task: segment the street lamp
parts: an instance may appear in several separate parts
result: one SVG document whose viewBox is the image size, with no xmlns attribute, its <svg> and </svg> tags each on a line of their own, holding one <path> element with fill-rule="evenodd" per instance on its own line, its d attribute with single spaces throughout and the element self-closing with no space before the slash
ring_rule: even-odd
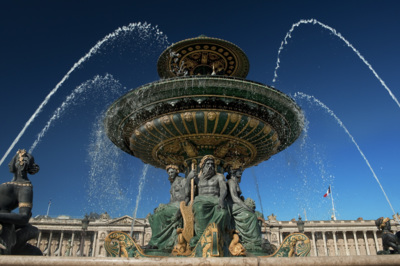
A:
<svg viewBox="0 0 400 266">
<path fill-rule="evenodd" d="M 303 222 L 300 216 L 299 217 L 297 223 L 298 230 L 300 233 L 304 233 L 304 223 L 305 225 L 304 220 Z"/>
<path fill-rule="evenodd" d="M 83 251 L 84 253 L 84 240 L 87 228 L 88 228 L 89 222 L 89 218 L 87 214 L 85 214 L 85 216 L 83 220 L 82 221 L 82 226 L 81 243 L 80 252 L 80 256 L 84 256 Z"/>
</svg>

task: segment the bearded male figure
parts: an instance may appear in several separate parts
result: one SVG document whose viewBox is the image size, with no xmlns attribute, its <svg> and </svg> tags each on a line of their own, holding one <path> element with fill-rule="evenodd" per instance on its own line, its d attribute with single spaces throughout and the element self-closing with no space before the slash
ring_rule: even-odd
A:
<svg viewBox="0 0 400 266">
<path fill-rule="evenodd" d="M 188 202 L 189 198 L 188 196 L 189 191 L 187 179 L 179 176 L 179 168 L 175 165 L 168 165 L 166 168 L 169 176 L 169 180 L 171 184 L 170 195 L 170 202 L 167 204 L 162 204 L 157 208 L 155 209 L 154 214 L 149 217 L 149 220 L 152 231 L 152 237 L 148 245 L 143 248 L 148 249 L 162 249 L 167 250 L 172 249 L 175 244 L 177 237 L 176 229 L 182 227 L 183 222 L 180 210 L 180 202 L 183 201 Z"/>
<path fill-rule="evenodd" d="M 194 247 L 206 228 L 211 223 L 216 223 L 219 227 L 220 230 L 225 230 L 229 223 L 229 215 L 225 205 L 225 198 L 227 194 L 227 187 L 225 181 L 224 175 L 217 173 L 215 165 L 215 158 L 211 155 L 205 155 L 202 159 L 199 165 L 201 170 L 199 174 L 196 174 L 195 170 L 191 171 L 188 176 L 188 179 L 195 178 L 195 184 L 197 185 L 198 193 L 194 200 L 193 205 L 195 235 L 190 242 L 190 246 Z"/>
</svg>

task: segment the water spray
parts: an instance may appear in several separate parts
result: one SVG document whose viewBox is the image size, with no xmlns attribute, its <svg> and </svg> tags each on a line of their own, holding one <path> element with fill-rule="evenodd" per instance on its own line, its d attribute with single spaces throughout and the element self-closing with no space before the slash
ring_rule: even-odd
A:
<svg viewBox="0 0 400 266">
<path fill-rule="evenodd" d="M 272 82 L 275 83 L 277 77 L 277 72 L 280 66 L 280 55 L 285 45 L 288 45 L 287 40 L 291 38 L 291 35 L 295 28 L 303 24 L 309 24 L 318 25 L 325 29 L 329 30 L 331 32 L 336 36 L 342 40 L 346 45 L 354 51 L 357 55 L 372 72 L 382 85 L 387 91 L 393 100 L 394 100 L 400 109 L 400 104 L 398 100 L 382 79 L 379 76 L 369 63 L 353 45 L 338 32 L 333 28 L 327 25 L 322 23 L 315 19 L 311 19 L 305 20 L 303 19 L 298 22 L 292 25 L 291 29 L 287 33 L 279 48 L 278 53 L 276 65 L 274 72 L 274 77 Z"/>
<path fill-rule="evenodd" d="M 392 211 L 395 215 L 397 222 L 400 224 L 399 218 L 398 218 L 394 209 L 379 180 L 368 160 L 355 140 L 343 123 L 335 114 L 332 110 L 328 108 L 325 104 L 320 101 L 313 96 L 305 94 L 301 92 L 296 92 L 293 97 L 299 99 L 305 99 L 310 102 L 314 102 L 318 106 L 324 109 L 327 113 L 331 115 L 342 128 L 350 138 L 369 168 L 375 179 L 379 185 Z"/>
</svg>

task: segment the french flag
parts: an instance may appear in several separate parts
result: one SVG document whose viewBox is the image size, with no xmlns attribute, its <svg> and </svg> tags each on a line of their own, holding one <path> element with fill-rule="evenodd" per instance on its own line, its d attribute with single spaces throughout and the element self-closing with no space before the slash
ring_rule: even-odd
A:
<svg viewBox="0 0 400 266">
<path fill-rule="evenodd" d="M 331 188 L 330 185 L 327 191 L 324 195 L 324 197 L 327 197 L 331 192 Z"/>
</svg>

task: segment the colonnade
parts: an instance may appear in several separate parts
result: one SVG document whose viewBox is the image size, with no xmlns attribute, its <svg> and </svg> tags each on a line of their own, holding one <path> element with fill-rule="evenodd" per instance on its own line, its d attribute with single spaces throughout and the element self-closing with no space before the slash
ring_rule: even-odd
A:
<svg viewBox="0 0 400 266">
<path fill-rule="evenodd" d="M 131 228 L 132 218 L 128 216 L 112 219 L 110 218 L 91 221 L 87 231 L 83 234 L 82 227 L 82 223 L 80 219 L 64 219 L 51 218 L 31 219 L 31 224 L 37 227 L 40 231 L 39 236 L 35 239 L 30 240 L 30 244 L 39 247 L 46 256 L 74 256 L 99 257 L 106 256 L 106 252 L 104 248 L 104 240 L 110 231 L 122 231 L 129 234 Z M 307 221 L 305 224 L 305 233 L 311 240 L 311 249 L 310 256 L 340 256 L 363 255 L 376 255 L 378 251 L 383 249 L 382 244 L 381 233 L 375 225 L 374 219 L 366 221 L 358 219 L 350 221 Z M 274 245 L 279 246 L 283 241 L 285 237 L 294 232 L 298 232 L 296 221 L 277 221 L 274 216 L 270 216 L 263 224 L 262 229 L 263 237 L 269 240 Z M 148 219 L 135 219 L 134 233 L 133 235 L 137 243 L 142 246 L 148 243 L 151 237 L 151 230 Z M 400 226 L 395 224 L 393 220 L 392 229 L 395 232 L 400 230 Z"/>
<path fill-rule="evenodd" d="M 323 231 L 316 231 L 306 231 L 305 234 L 310 238 L 312 245 L 311 256 L 339 256 L 362 255 L 376 255 L 378 251 L 383 249 L 382 247 L 381 232 L 377 230 L 365 230 L 359 231 L 355 230 Z M 292 232 L 281 231 L 279 234 L 280 243 L 282 243 L 283 239 Z"/>
</svg>

